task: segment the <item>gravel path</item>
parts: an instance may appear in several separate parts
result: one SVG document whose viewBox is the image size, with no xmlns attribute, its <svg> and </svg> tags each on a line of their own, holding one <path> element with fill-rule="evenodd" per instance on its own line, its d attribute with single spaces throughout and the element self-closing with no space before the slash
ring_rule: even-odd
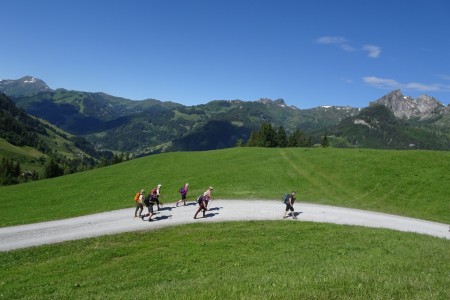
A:
<svg viewBox="0 0 450 300">
<path fill-rule="evenodd" d="M 285 206 L 279 201 L 241 200 L 213 200 L 205 218 L 192 219 L 198 207 L 191 203 L 186 206 L 175 207 L 173 203 L 167 204 L 154 216 L 155 222 L 144 222 L 139 218 L 134 218 L 134 208 L 123 209 L 73 218 L 47 222 L 0 228 L 0 251 L 5 251 L 35 246 L 104 235 L 141 230 L 150 230 L 171 226 L 196 222 L 216 222 L 246 220 L 281 220 L 283 215 Z M 386 228 L 395 230 L 429 235 L 442 238 L 450 239 L 449 225 L 445 224 L 381 213 L 346 208 L 297 202 L 295 207 L 299 220 L 285 219 L 287 221 L 305 221 L 352 225 L 380 228 Z"/>
</svg>

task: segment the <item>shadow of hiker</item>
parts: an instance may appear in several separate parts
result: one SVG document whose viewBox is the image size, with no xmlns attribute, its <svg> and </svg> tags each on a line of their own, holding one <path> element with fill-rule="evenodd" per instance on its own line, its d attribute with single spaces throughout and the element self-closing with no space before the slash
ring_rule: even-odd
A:
<svg viewBox="0 0 450 300">
<path fill-rule="evenodd" d="M 164 215 L 162 216 L 158 216 L 153 218 L 152 220 L 154 221 L 158 221 L 168 219 L 172 217 L 172 215 Z"/>
<path fill-rule="evenodd" d="M 209 208 L 208 211 L 219 210 L 224 208 L 222 207 L 216 207 L 212 208 Z"/>
<path fill-rule="evenodd" d="M 162 207 L 158 210 L 161 211 L 167 211 L 165 210 L 170 211 L 174 208 L 176 207 L 171 207 L 165 206 L 163 207 Z"/>
<path fill-rule="evenodd" d="M 218 213 L 209 213 L 204 215 L 206 216 L 203 218 L 207 218 L 214 217 L 216 215 L 218 215 Z"/>
<path fill-rule="evenodd" d="M 195 206 L 198 204 L 195 202 L 189 202 L 191 203 L 187 203 L 186 206 Z"/>
<path fill-rule="evenodd" d="M 296 212 L 295 211 L 294 216 L 297 217 L 304 212 Z"/>
</svg>

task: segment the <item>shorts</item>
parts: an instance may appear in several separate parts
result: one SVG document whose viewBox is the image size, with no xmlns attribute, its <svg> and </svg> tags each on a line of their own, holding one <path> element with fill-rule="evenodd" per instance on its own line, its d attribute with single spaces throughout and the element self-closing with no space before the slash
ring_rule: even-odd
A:
<svg viewBox="0 0 450 300">
<path fill-rule="evenodd" d="M 184 193 L 181 194 L 181 199 L 184 200 L 188 199 L 187 198 L 187 195 Z"/>
<path fill-rule="evenodd" d="M 291 204 L 287 203 L 286 202 L 286 207 L 285 211 L 288 211 L 289 210 L 293 212 L 294 210 L 293 206 Z"/>
</svg>

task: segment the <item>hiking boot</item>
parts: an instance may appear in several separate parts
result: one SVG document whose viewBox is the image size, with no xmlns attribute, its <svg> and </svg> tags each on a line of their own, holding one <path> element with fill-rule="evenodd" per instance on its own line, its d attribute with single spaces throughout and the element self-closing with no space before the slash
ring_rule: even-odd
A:
<svg viewBox="0 0 450 300">
<path fill-rule="evenodd" d="M 149 219 L 148 222 L 152 222 L 153 220 L 154 219 Z"/>
<path fill-rule="evenodd" d="M 142 220 L 143 222 L 144 220 L 145 215 L 142 215 L 140 216 Z"/>
</svg>

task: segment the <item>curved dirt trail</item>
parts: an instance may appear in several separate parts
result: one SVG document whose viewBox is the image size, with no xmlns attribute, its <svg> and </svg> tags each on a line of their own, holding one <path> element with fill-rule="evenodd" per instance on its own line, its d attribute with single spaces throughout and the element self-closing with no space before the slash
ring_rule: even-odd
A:
<svg viewBox="0 0 450 300">
<path fill-rule="evenodd" d="M 249 220 L 281 220 L 283 215 L 285 206 L 279 201 L 241 200 L 212 200 L 210 210 L 206 212 L 206 218 L 192 219 L 198 207 L 191 203 L 187 206 L 176 207 L 172 202 L 167 204 L 154 216 L 155 222 L 144 222 L 139 218 L 134 218 L 134 208 L 130 208 L 60 220 L 24 225 L 0 228 L 0 251 L 6 251 L 28 247 L 86 238 L 131 231 L 159 229 L 164 227 L 197 222 L 215 222 Z M 407 232 L 413 232 L 443 238 L 450 239 L 449 225 L 445 224 L 381 213 L 331 206 L 298 202 L 295 206 L 299 221 L 306 221 L 363 226 L 377 228 L 384 228 Z M 293 221 L 290 217 L 285 220 Z"/>
</svg>

